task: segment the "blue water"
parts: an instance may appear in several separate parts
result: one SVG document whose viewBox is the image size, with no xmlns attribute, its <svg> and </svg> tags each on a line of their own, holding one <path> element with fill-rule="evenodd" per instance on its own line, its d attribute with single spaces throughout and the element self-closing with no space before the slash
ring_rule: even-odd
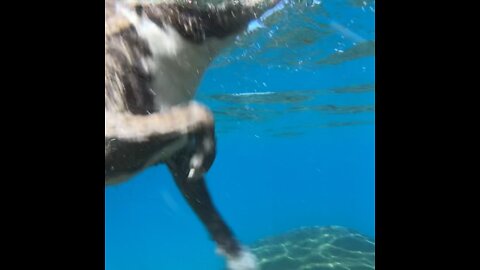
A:
<svg viewBox="0 0 480 270">
<path fill-rule="evenodd" d="M 291 2 L 261 23 L 265 25 L 239 37 L 237 45 L 220 56 L 206 73 L 199 90 L 198 99 L 213 108 L 217 121 L 218 156 L 207 177 L 209 188 L 216 205 L 239 239 L 246 244 L 302 226 L 319 225 L 339 225 L 351 228 L 375 238 L 375 173 L 375 139 L 374 110 L 375 101 L 374 30 L 374 1 L 319 1 Z M 197 219 L 182 197 L 165 167 L 159 166 L 148 170 L 125 184 L 105 188 L 105 266 L 106 270 L 139 269 L 223 269 L 225 261 L 214 253 L 214 247 L 201 223 Z"/>
</svg>

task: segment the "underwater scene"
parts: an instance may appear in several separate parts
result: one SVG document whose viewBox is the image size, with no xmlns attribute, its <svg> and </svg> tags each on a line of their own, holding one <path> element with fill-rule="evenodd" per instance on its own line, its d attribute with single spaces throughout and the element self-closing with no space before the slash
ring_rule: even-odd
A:
<svg viewBox="0 0 480 270">
<path fill-rule="evenodd" d="M 214 113 L 217 144 L 215 161 L 205 177 L 212 200 L 236 236 L 257 258 L 260 270 L 360 270 L 375 269 L 375 1 L 349 0 L 283 0 L 257 20 L 251 21 L 247 29 L 236 36 L 234 45 L 227 48 L 210 64 L 202 79 L 194 99 L 210 108 Z M 105 187 L 105 270 L 186 270 L 196 269 L 225 270 L 227 266 L 205 228 L 179 191 L 166 166 L 158 165 L 148 169 L 124 183 Z"/>
</svg>

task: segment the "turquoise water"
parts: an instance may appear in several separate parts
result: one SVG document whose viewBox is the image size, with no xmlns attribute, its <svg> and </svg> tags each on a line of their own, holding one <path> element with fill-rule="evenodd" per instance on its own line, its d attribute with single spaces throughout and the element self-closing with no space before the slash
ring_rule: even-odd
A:
<svg viewBox="0 0 480 270">
<path fill-rule="evenodd" d="M 252 23 L 251 32 L 240 35 L 234 48 L 228 50 L 216 60 L 205 75 L 198 93 L 198 100 L 210 106 L 215 113 L 217 124 L 218 156 L 207 178 L 210 192 L 221 213 L 243 243 L 250 244 L 262 238 L 278 234 L 303 226 L 339 225 L 354 229 L 370 237 L 375 238 L 375 166 L 375 54 L 374 1 L 304 1 L 290 2 L 259 24 Z M 181 196 L 166 168 L 161 166 L 149 170 L 124 184 L 105 189 L 105 269 L 110 270 L 135 269 L 224 269 L 223 259 L 214 253 L 214 246 L 203 227 Z"/>
</svg>

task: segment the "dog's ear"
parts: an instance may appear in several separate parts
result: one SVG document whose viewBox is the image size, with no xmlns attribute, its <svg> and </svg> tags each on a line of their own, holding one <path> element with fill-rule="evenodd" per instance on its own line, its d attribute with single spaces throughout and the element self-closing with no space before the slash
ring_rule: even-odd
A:
<svg viewBox="0 0 480 270">
<path fill-rule="evenodd" d="M 212 37 L 223 38 L 231 36 L 246 28 L 250 21 L 259 17 L 267 10 L 279 2 L 279 0 L 268 0 L 266 1 L 249 1 L 249 4 L 244 3 L 245 1 L 237 1 L 216 6 L 210 5 L 202 7 L 197 5 L 183 3 L 175 4 L 147 4 L 137 9 L 141 14 L 143 12 L 149 19 L 159 26 L 168 25 L 172 26 L 186 39 L 194 43 L 201 43 L 207 39 Z"/>
</svg>

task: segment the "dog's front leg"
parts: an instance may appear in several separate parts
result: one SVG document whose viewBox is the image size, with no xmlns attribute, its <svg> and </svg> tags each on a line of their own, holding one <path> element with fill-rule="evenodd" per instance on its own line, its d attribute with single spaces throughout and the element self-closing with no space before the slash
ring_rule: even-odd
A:
<svg viewBox="0 0 480 270">
<path fill-rule="evenodd" d="M 185 199 L 207 229 L 212 239 L 215 241 L 220 252 L 227 257 L 227 261 L 229 269 L 234 269 L 251 270 L 256 269 L 256 260 L 254 256 L 242 247 L 238 241 L 234 237 L 233 233 L 216 208 L 207 188 L 204 175 L 209 169 L 215 158 L 215 139 L 213 129 L 205 129 L 194 134 L 191 138 L 188 145 L 183 150 L 176 153 L 167 163 L 170 170 L 178 187 Z"/>
</svg>

